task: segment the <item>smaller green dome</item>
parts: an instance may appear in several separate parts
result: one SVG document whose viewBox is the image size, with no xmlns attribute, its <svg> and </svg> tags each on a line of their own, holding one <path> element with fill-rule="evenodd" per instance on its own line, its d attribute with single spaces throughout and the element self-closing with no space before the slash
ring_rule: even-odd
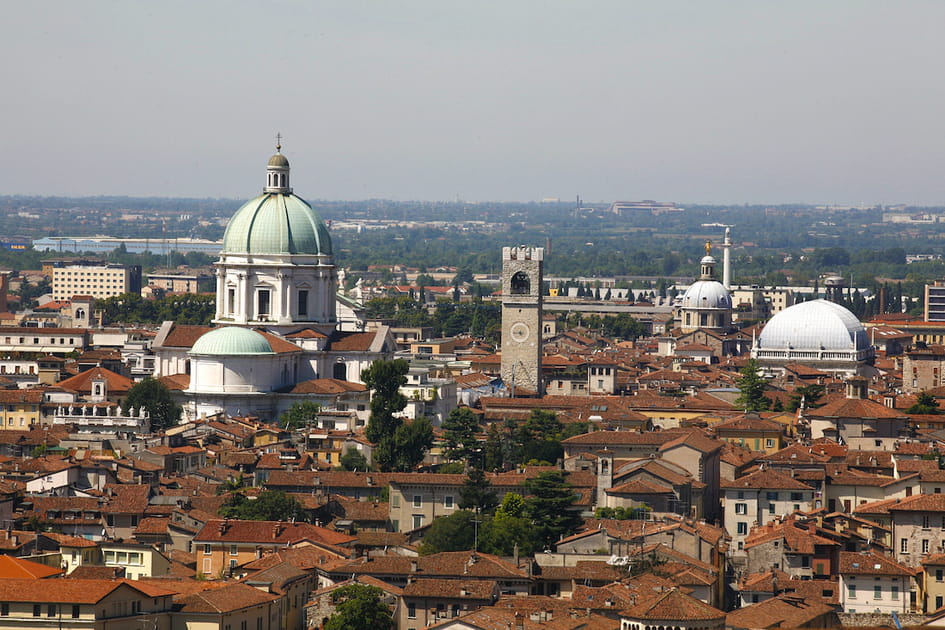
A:
<svg viewBox="0 0 945 630">
<path fill-rule="evenodd" d="M 264 336 L 251 329 L 233 326 L 229 326 L 215 329 L 202 335 L 194 344 L 189 353 L 193 355 L 242 355 L 273 354 L 272 347 Z"/>
</svg>

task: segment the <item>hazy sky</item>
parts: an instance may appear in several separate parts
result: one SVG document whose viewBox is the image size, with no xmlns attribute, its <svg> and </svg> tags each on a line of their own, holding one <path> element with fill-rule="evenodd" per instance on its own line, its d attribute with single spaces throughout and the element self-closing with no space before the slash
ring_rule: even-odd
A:
<svg viewBox="0 0 945 630">
<path fill-rule="evenodd" d="M 0 194 L 179 196 L 249 198 L 259 193 L 276 132 L 281 132 L 296 192 L 309 199 L 404 199 L 535 200 L 545 197 L 599 201 L 642 198 L 709 203 L 945 203 L 945 2 L 765 1 L 498 0 L 364 1 L 77 1 L 4 3 L 0 88 Z"/>
</svg>

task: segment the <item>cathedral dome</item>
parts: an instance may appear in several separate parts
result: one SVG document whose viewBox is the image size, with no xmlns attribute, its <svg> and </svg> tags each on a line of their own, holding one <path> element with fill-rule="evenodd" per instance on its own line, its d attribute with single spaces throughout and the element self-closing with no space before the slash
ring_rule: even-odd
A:
<svg viewBox="0 0 945 630">
<path fill-rule="evenodd" d="M 194 344 L 188 354 L 195 355 L 202 355 L 221 356 L 244 355 L 273 354 L 272 347 L 263 335 L 251 329 L 233 326 L 228 326 L 215 329 L 202 335 Z"/>
<path fill-rule="evenodd" d="M 802 350 L 845 351 L 866 349 L 870 346 L 865 328 L 849 310 L 838 304 L 821 299 L 793 305 L 774 316 L 765 326 L 757 341 L 757 349 L 779 350 L 788 348 Z"/>
<path fill-rule="evenodd" d="M 223 241 L 222 254 L 287 254 L 332 255 L 331 241 L 327 228 L 319 215 L 302 199 L 291 193 L 266 193 L 244 204 L 234 215 L 227 226 Z"/>
<path fill-rule="evenodd" d="M 699 280 L 692 284 L 683 295 L 680 304 L 681 308 L 696 309 L 731 309 L 732 305 L 730 293 L 720 282 L 712 280 Z"/>
</svg>

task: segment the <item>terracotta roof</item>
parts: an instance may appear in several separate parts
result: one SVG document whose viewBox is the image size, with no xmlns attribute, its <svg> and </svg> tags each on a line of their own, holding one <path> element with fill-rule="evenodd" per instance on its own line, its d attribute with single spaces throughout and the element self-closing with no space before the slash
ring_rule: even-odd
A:
<svg viewBox="0 0 945 630">
<path fill-rule="evenodd" d="M 268 521 L 210 520 L 203 527 L 194 538 L 195 542 L 205 543 L 220 542 L 235 542 L 278 543 L 289 544 L 304 540 L 310 540 L 335 545 L 343 545 L 354 541 L 356 537 L 306 523 L 299 523 Z"/>
<path fill-rule="evenodd" d="M 204 326 L 177 324 L 175 322 L 164 340 L 163 347 L 191 348 L 200 337 L 214 329 L 210 326 Z"/>
<path fill-rule="evenodd" d="M 74 568 L 68 576 L 72 579 L 95 580 L 113 580 L 125 577 L 125 567 L 114 566 L 80 565 Z"/>
<path fill-rule="evenodd" d="M 0 579 L 0 601 L 11 602 L 23 602 L 81 604 L 95 604 L 117 589 L 127 587 L 138 591 L 148 597 L 172 596 L 173 591 L 150 586 L 141 585 L 129 580 L 94 580 L 63 578 L 42 580 L 15 578 Z"/>
<path fill-rule="evenodd" d="M 712 426 L 713 431 L 717 432 L 722 431 L 761 431 L 780 432 L 782 427 L 780 423 L 760 417 L 748 415 L 744 415 L 733 419 L 716 424 Z"/>
<path fill-rule="evenodd" d="M 190 374 L 174 374 L 159 377 L 157 380 L 167 387 L 169 390 L 182 391 L 188 388 L 190 384 Z"/>
<path fill-rule="evenodd" d="M 573 436 L 562 441 L 562 444 L 584 446 L 610 445 L 621 446 L 651 445 L 657 447 L 680 437 L 679 433 L 665 432 L 648 432 L 642 433 L 634 431 L 594 431 L 587 433 Z"/>
<path fill-rule="evenodd" d="M 363 392 L 367 391 L 367 387 L 360 383 L 351 382 L 332 378 L 320 378 L 300 382 L 290 389 L 288 393 L 299 394 L 317 394 L 328 395 L 345 393 L 350 392 Z"/>
<path fill-rule="evenodd" d="M 255 331 L 265 337 L 273 351 L 278 354 L 285 353 L 301 352 L 303 350 L 300 347 L 286 340 L 281 337 L 259 328 L 256 328 Z"/>
<path fill-rule="evenodd" d="M 913 570 L 892 559 L 874 552 L 863 553 L 853 552 L 839 552 L 839 574 L 867 575 L 876 576 L 884 575 L 891 576 L 913 576 Z"/>
<path fill-rule="evenodd" d="M 134 514 L 144 514 L 148 507 L 151 487 L 144 484 L 106 484 L 105 488 L 107 500 L 102 512 Z"/>
<path fill-rule="evenodd" d="M 608 495 L 632 494 L 673 494 L 673 488 L 652 483 L 642 480 L 632 480 L 628 482 L 605 490 Z"/>
<path fill-rule="evenodd" d="M 280 595 L 266 592 L 262 590 L 242 583 L 238 583 L 216 589 L 197 592 L 177 599 L 176 603 L 180 606 L 180 611 L 184 613 L 225 613 L 264 604 L 278 600 Z"/>
<path fill-rule="evenodd" d="M 126 393 L 136 384 L 131 379 L 101 367 L 97 367 L 79 373 L 75 376 L 59 381 L 58 386 L 85 394 L 90 394 L 92 390 L 92 380 L 104 379 L 107 383 L 108 394 L 121 394 Z"/>
<path fill-rule="evenodd" d="M 305 328 L 298 331 L 284 335 L 288 339 L 304 339 L 319 338 L 323 339 L 328 337 L 326 335 L 316 330 L 309 328 Z"/>
<path fill-rule="evenodd" d="M 789 594 L 782 594 L 762 602 L 737 609 L 727 614 L 725 625 L 733 630 L 752 629 L 822 627 L 839 627 L 839 620 L 836 615 L 834 606 L 824 602 Z M 813 625 L 813 622 L 822 616 L 828 618 L 822 623 Z"/>
<path fill-rule="evenodd" d="M 6 555 L 0 555 L 0 578 L 30 578 L 34 579 L 45 578 L 63 573 L 62 569 L 47 566 L 39 563 Z"/>
<path fill-rule="evenodd" d="M 369 351 L 377 336 L 377 332 L 350 332 L 348 333 L 337 331 L 331 336 L 330 347 L 331 351 Z"/>
<path fill-rule="evenodd" d="M 431 577 L 452 577 L 502 579 L 528 579 L 524 571 L 514 566 L 511 562 L 490 554 L 461 551 L 457 552 L 444 552 L 416 558 L 392 555 L 363 558 L 337 567 L 334 571 L 342 574 L 397 575 L 407 575 Z M 469 562 L 474 556 L 476 561 Z"/>
<path fill-rule="evenodd" d="M 805 413 L 809 417 L 835 417 L 868 419 L 869 418 L 907 418 L 904 414 L 869 399 L 860 399 L 840 398 L 815 409 L 810 409 Z"/>
<path fill-rule="evenodd" d="M 94 548 L 99 545 L 95 542 L 84 538 L 51 532 L 43 532 L 39 535 L 46 537 L 62 547 L 75 548 Z"/>
<path fill-rule="evenodd" d="M 737 489 L 742 488 L 763 489 L 767 488 L 784 489 L 813 490 L 813 488 L 803 483 L 796 480 L 788 475 L 769 469 L 764 469 L 739 478 L 735 480 L 722 480 L 719 487 L 726 488 L 733 488 Z"/>
<path fill-rule="evenodd" d="M 621 617 L 653 621 L 710 621 L 722 619 L 726 616 L 724 612 L 681 592 L 678 588 L 674 588 L 625 610 L 620 613 Z"/>
<path fill-rule="evenodd" d="M 43 402 L 44 394 L 43 390 L 17 389 L 0 389 L 0 404 L 14 404 L 19 403 L 34 404 L 39 404 Z"/>
<path fill-rule="evenodd" d="M 891 512 L 945 512 L 945 495 L 941 494 L 920 494 L 903 498 L 889 505 L 887 509 Z"/>
<path fill-rule="evenodd" d="M 493 580 L 449 580 L 425 578 L 418 578 L 407 584 L 403 589 L 403 597 L 425 597 L 461 599 L 490 600 L 494 594 L 497 594 L 497 582 Z"/>
</svg>

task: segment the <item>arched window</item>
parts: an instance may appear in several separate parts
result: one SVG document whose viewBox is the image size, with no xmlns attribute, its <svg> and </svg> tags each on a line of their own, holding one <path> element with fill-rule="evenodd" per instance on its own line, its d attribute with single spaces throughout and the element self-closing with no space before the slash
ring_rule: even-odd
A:
<svg viewBox="0 0 945 630">
<path fill-rule="evenodd" d="M 336 363 L 333 367 L 333 378 L 341 380 L 346 380 L 347 374 L 347 367 L 345 363 Z"/>
<path fill-rule="evenodd" d="M 530 294 L 530 277 L 524 272 L 520 271 L 515 273 L 510 280 L 510 292 L 514 295 L 525 295 Z"/>
</svg>

